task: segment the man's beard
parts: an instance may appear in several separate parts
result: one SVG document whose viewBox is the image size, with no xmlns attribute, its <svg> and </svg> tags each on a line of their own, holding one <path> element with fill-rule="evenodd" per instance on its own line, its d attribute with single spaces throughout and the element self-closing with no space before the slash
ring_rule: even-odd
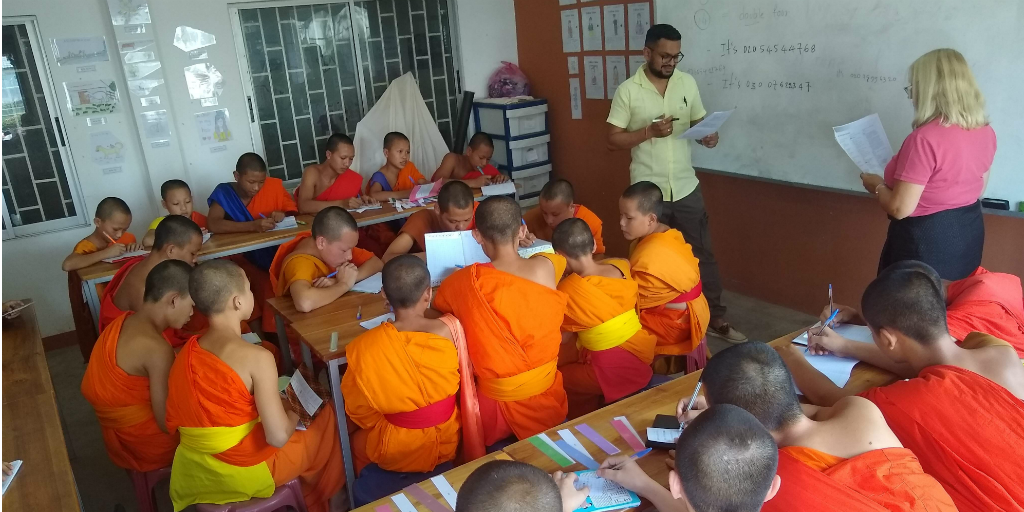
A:
<svg viewBox="0 0 1024 512">
<path fill-rule="evenodd" d="M 663 73 L 660 68 L 653 68 L 648 63 L 648 69 L 651 73 L 651 74 L 660 79 L 670 79 L 672 75 L 672 72 L 674 72 L 674 68 L 667 74 Z"/>
</svg>

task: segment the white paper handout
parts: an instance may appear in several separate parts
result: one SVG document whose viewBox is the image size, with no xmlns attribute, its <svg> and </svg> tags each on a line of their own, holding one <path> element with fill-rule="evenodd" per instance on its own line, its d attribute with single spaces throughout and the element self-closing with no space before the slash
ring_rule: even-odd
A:
<svg viewBox="0 0 1024 512">
<path fill-rule="evenodd" d="M 563 50 L 564 53 L 573 53 L 581 51 L 579 12 L 575 9 L 561 11 L 561 19 Z"/>
<path fill-rule="evenodd" d="M 701 122 L 687 130 L 678 137 L 681 139 L 701 139 L 713 133 L 717 132 L 727 119 L 733 113 L 735 109 L 731 110 L 716 112 L 706 116 Z"/>
<path fill-rule="evenodd" d="M 583 51 L 602 51 L 602 39 L 603 35 L 602 30 L 601 7 L 585 7 L 580 10 L 581 14 L 580 24 L 583 34 Z"/>
<path fill-rule="evenodd" d="M 23 464 L 23 460 L 15 460 L 10 463 L 12 470 L 11 475 L 3 475 L 2 486 L 2 493 L 5 494 L 10 484 L 18 473 Z"/>
<path fill-rule="evenodd" d="M 629 50 L 634 51 L 643 50 L 647 31 L 651 27 L 650 3 L 646 2 L 638 3 L 628 4 L 628 9 L 629 45 Z"/>
<path fill-rule="evenodd" d="M 427 264 L 431 279 L 431 286 L 438 286 L 443 279 L 460 268 L 477 263 L 483 263 L 491 261 L 483 252 L 481 247 L 472 236 L 472 231 L 460 231 L 456 232 L 428 233 L 425 237 Z"/>
<path fill-rule="evenodd" d="M 811 365 L 831 380 L 837 387 L 843 388 L 849 380 L 853 368 L 858 362 L 856 359 L 846 358 L 830 355 L 813 355 L 805 351 L 801 351 L 804 356 Z"/>
<path fill-rule="evenodd" d="M 600 56 L 584 56 L 585 97 L 588 99 L 605 99 L 604 93 L 605 89 L 603 66 L 603 58 Z"/>
<path fill-rule="evenodd" d="M 204 232 L 203 235 L 203 242 L 204 244 L 209 240 L 212 235 L 212 233 L 208 232 Z"/>
<path fill-rule="evenodd" d="M 500 184 L 481 186 L 481 193 L 486 196 L 503 195 L 516 194 L 515 184 L 510 180 Z"/>
<path fill-rule="evenodd" d="M 605 50 L 626 50 L 626 20 L 624 4 L 618 4 L 616 5 L 607 5 L 603 7 L 604 11 L 604 24 Z"/>
<path fill-rule="evenodd" d="M 580 83 L 580 79 L 578 78 L 569 78 L 569 92 L 570 96 L 571 118 L 574 119 L 582 119 L 582 93 Z"/>
<path fill-rule="evenodd" d="M 893 152 L 883 127 L 877 114 L 872 114 L 853 122 L 833 128 L 836 140 L 861 171 L 868 173 L 882 174 L 886 166 L 893 157 Z"/>
<path fill-rule="evenodd" d="M 834 331 L 845 338 L 855 341 L 867 343 L 874 343 L 870 329 L 865 326 L 846 324 L 838 324 L 833 327 Z M 807 332 L 802 333 L 793 340 L 793 343 L 801 345 L 807 345 L 808 341 Z M 815 333 L 821 325 L 820 321 L 811 328 Z"/>
<path fill-rule="evenodd" d="M 628 78 L 626 64 L 626 58 L 623 56 L 606 56 L 607 70 L 607 95 L 608 99 L 613 99 L 619 85 Z"/>
<path fill-rule="evenodd" d="M 542 253 L 549 253 L 554 254 L 555 252 L 551 243 L 547 241 L 539 239 L 536 239 L 529 247 L 520 247 L 518 250 L 520 256 L 524 258 L 528 258 L 535 254 Z"/>
<path fill-rule="evenodd" d="M 350 290 L 351 291 L 366 293 L 379 293 L 382 288 L 382 272 L 378 272 L 354 284 Z"/>
<path fill-rule="evenodd" d="M 410 193 L 409 200 L 414 201 L 430 197 L 434 197 L 438 195 L 441 187 L 443 184 L 441 180 L 436 182 L 415 186 Z"/>
<path fill-rule="evenodd" d="M 134 251 L 122 253 L 121 255 L 103 259 L 103 262 L 111 263 L 140 256 L 144 256 L 150 254 L 150 251 L 142 250 Z"/>
<path fill-rule="evenodd" d="M 274 228 L 269 231 L 275 231 L 296 228 L 298 227 L 296 220 L 294 216 L 288 216 L 281 221 L 277 223 Z"/>
<path fill-rule="evenodd" d="M 589 498 L 595 509 L 609 509 L 618 505 L 626 505 L 632 502 L 633 498 L 627 490 L 616 483 L 598 476 L 596 471 L 578 472 L 578 478 L 574 485 L 578 490 L 584 487 L 589 487 Z"/>
<path fill-rule="evenodd" d="M 669 444 L 675 444 L 680 436 L 680 431 L 676 429 L 671 429 L 653 428 L 649 427 L 647 430 L 647 438 L 649 442 Z"/>
<path fill-rule="evenodd" d="M 299 371 L 297 369 L 291 378 L 289 383 L 302 406 L 309 415 L 312 417 L 323 403 L 323 400 L 312 390 Z"/>
<path fill-rule="evenodd" d="M 568 56 L 567 61 L 568 73 L 571 75 L 575 75 L 579 73 L 579 56 Z"/>
<path fill-rule="evenodd" d="M 389 313 L 361 322 L 360 321 L 360 326 L 367 330 L 375 328 L 386 322 L 391 322 L 395 320 L 395 316 L 394 313 Z"/>
</svg>

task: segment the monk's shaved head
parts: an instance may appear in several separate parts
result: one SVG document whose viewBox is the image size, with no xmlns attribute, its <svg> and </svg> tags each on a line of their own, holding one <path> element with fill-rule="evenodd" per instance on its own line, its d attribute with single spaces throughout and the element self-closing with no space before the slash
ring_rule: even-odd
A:
<svg viewBox="0 0 1024 512">
<path fill-rule="evenodd" d="M 183 189 L 187 191 L 191 194 L 190 188 L 185 181 L 177 179 L 172 179 L 164 182 L 161 186 L 160 190 L 162 199 L 166 200 L 169 193 L 173 191 Z"/>
<path fill-rule="evenodd" d="M 169 293 L 176 293 L 180 296 L 189 297 L 190 274 L 194 268 L 187 263 L 179 260 L 168 259 L 159 263 L 146 276 L 143 300 L 147 303 L 154 303 L 158 302 Z"/>
<path fill-rule="evenodd" d="M 637 209 L 642 213 L 646 215 L 655 214 L 659 219 L 662 217 L 663 201 L 663 195 L 660 188 L 655 184 L 648 181 L 640 181 L 628 187 L 622 194 L 622 198 L 636 201 Z"/>
<path fill-rule="evenodd" d="M 494 146 L 492 137 L 486 133 L 482 132 L 477 132 L 469 139 L 468 147 L 474 150 L 478 149 L 481 147 L 487 147 L 493 149 Z"/>
<path fill-rule="evenodd" d="M 248 172 L 254 172 L 267 173 L 267 168 L 266 163 L 260 155 L 252 152 L 242 154 L 237 161 L 235 170 L 240 176 Z"/>
<path fill-rule="evenodd" d="M 696 512 L 756 512 L 760 510 L 776 476 L 778 463 L 778 448 L 770 433 L 749 413 L 738 407 L 727 405 L 714 405 L 688 424 L 677 442 L 675 462 L 677 472 L 687 499 Z"/>
<path fill-rule="evenodd" d="M 353 140 L 348 135 L 340 133 L 333 133 L 327 140 L 325 145 L 326 151 L 335 152 L 340 145 L 346 145 L 354 147 Z"/>
<path fill-rule="evenodd" d="M 727 404 L 739 407 L 750 413 L 768 429 L 774 431 L 799 419 L 802 413 L 797 397 L 797 392 L 790 373 L 780 355 L 771 347 L 763 343 L 746 343 L 726 348 L 710 359 L 702 375 L 707 399 L 713 405 Z"/>
<path fill-rule="evenodd" d="M 243 293 L 245 289 L 246 277 L 242 269 L 233 262 L 222 259 L 213 259 L 200 264 L 192 271 L 189 281 L 189 291 L 196 308 L 205 315 L 209 316 L 223 312 L 226 308 L 228 300 L 233 296 Z"/>
<path fill-rule="evenodd" d="M 560 492 L 553 479 L 543 471 L 536 467 L 519 461 L 497 460 L 483 464 L 471 473 L 460 490 L 455 512 L 562 512 L 562 507 Z"/>
<path fill-rule="evenodd" d="M 311 229 L 311 233 L 314 239 L 319 237 L 323 237 L 330 242 L 338 241 L 346 231 L 357 231 L 358 228 L 355 220 L 349 212 L 343 208 L 336 206 L 330 206 L 318 212 L 314 218 Z"/>
<path fill-rule="evenodd" d="M 539 198 L 548 201 L 558 201 L 568 205 L 574 203 L 574 190 L 572 184 L 566 180 L 562 179 L 557 179 L 548 182 L 542 189 Z"/>
<path fill-rule="evenodd" d="M 882 272 L 864 291 L 861 304 L 862 315 L 870 328 L 876 332 L 883 328 L 893 329 L 921 344 L 931 344 L 948 336 L 946 309 L 941 283 L 937 286 L 935 280 L 926 272 L 922 272 L 919 267 L 913 268 L 891 266 Z"/>
<path fill-rule="evenodd" d="M 560 222 L 553 232 L 552 241 L 553 249 L 569 258 L 581 258 L 593 254 L 595 241 L 588 224 L 580 218 L 571 218 Z"/>
<path fill-rule="evenodd" d="M 922 261 L 914 260 L 904 260 L 892 264 L 884 270 L 891 271 L 907 270 L 920 272 L 929 278 L 941 292 L 944 301 L 946 297 L 945 285 L 939 274 L 930 266 Z"/>
<path fill-rule="evenodd" d="M 442 213 L 448 212 L 452 208 L 463 210 L 472 207 L 474 200 L 473 191 L 464 181 L 452 180 L 444 184 L 441 188 L 438 195 L 438 205 Z"/>
<path fill-rule="evenodd" d="M 130 208 L 125 201 L 117 197 L 107 197 L 100 201 L 97 207 L 95 217 L 104 220 L 109 220 L 113 215 L 118 213 L 130 216 L 132 215 Z"/>
<path fill-rule="evenodd" d="M 430 286 L 430 275 L 425 261 L 415 255 L 405 254 L 390 260 L 384 265 L 382 273 L 383 289 L 388 301 L 395 309 L 407 309 L 416 305 L 425 292 Z"/>
<path fill-rule="evenodd" d="M 154 241 L 152 249 L 156 251 L 162 250 L 169 245 L 182 248 L 187 246 L 196 238 L 202 239 L 202 232 L 200 227 L 189 218 L 178 215 L 167 215 L 160 223 L 155 230 Z"/>
<path fill-rule="evenodd" d="M 475 214 L 476 229 L 484 239 L 496 244 L 501 244 L 514 242 L 519 232 L 519 228 L 522 223 L 521 209 L 516 201 L 506 196 L 492 196 L 482 201 Z"/>
<path fill-rule="evenodd" d="M 386 134 L 383 140 L 383 149 L 390 149 L 393 144 L 399 141 L 403 141 L 409 143 L 408 137 L 404 134 L 400 132 L 394 131 L 396 132 L 390 132 Z"/>
</svg>

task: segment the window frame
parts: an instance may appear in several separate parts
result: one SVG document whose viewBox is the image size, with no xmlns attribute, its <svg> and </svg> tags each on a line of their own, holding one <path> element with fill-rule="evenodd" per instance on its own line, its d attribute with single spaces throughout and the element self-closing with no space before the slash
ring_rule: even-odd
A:
<svg viewBox="0 0 1024 512">
<path fill-rule="evenodd" d="M 6 207 L 6 200 L 2 200 L 4 225 L 2 232 L 2 240 L 7 240 L 88 226 L 91 220 L 86 213 L 85 202 L 80 186 L 79 177 L 69 142 L 68 133 L 61 104 L 57 101 L 58 97 L 53 78 L 50 72 L 48 49 L 43 43 L 36 16 L 2 16 L 2 26 L 15 25 L 25 25 L 32 49 L 38 76 L 43 83 L 40 84 L 50 117 L 49 122 L 58 142 L 58 151 L 61 157 L 72 202 L 75 208 L 75 216 L 18 226 L 12 224 L 10 214 Z"/>
</svg>

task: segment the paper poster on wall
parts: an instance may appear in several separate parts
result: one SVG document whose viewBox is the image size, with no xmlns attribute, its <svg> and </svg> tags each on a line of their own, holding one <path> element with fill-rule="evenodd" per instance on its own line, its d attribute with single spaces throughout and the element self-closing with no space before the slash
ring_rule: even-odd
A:
<svg viewBox="0 0 1024 512">
<path fill-rule="evenodd" d="M 163 84 L 165 80 L 161 79 L 151 79 L 129 80 L 127 82 L 129 92 L 133 95 L 140 97 L 149 96 L 152 91 L 158 86 Z"/>
<path fill-rule="evenodd" d="M 650 4 L 646 2 L 642 3 L 636 3 L 628 5 L 629 46 L 629 50 L 634 51 L 643 49 L 647 31 L 651 27 Z"/>
<path fill-rule="evenodd" d="M 201 30 L 186 26 L 178 26 L 175 31 L 173 44 L 183 51 L 189 52 L 212 45 L 216 43 L 216 39 L 214 35 Z"/>
<path fill-rule="evenodd" d="M 107 0 L 109 10 L 112 22 L 115 26 L 147 23 L 151 23 L 151 20 L 147 0 Z"/>
<path fill-rule="evenodd" d="M 147 140 L 160 140 L 169 139 L 171 134 L 167 110 L 159 110 L 157 111 L 143 112 L 139 114 L 140 123 L 142 127 L 143 134 Z"/>
<path fill-rule="evenodd" d="M 631 77 L 636 74 L 646 62 L 646 61 L 643 55 L 630 55 L 628 58 L 629 72 Z"/>
<path fill-rule="evenodd" d="M 81 116 L 112 113 L 118 111 L 118 95 L 115 84 L 112 80 L 104 79 L 102 80 L 94 80 L 64 83 L 69 109 L 76 116 Z"/>
<path fill-rule="evenodd" d="M 585 56 L 583 64 L 584 66 L 585 90 L 587 99 L 604 99 L 605 95 L 603 64 L 603 58 L 600 56 Z"/>
<path fill-rule="evenodd" d="M 218 96 L 223 92 L 224 82 L 222 75 L 212 64 L 208 63 L 189 65 L 184 68 L 184 73 L 191 100 Z"/>
<path fill-rule="evenodd" d="M 149 106 L 160 105 L 160 96 L 151 96 L 149 97 L 144 97 L 140 98 L 140 104 L 145 107 Z"/>
<path fill-rule="evenodd" d="M 582 119 L 582 108 L 581 101 L 582 103 L 580 84 L 580 78 L 570 78 L 569 83 L 571 114 L 571 119 Z"/>
<path fill-rule="evenodd" d="M 122 142 L 110 131 L 90 132 L 90 146 L 93 150 L 92 157 L 93 162 L 99 166 L 107 166 L 121 164 L 124 162 L 124 152 L 125 148 Z"/>
<path fill-rule="evenodd" d="M 201 145 L 210 145 L 225 142 L 232 140 L 232 136 L 229 125 L 229 117 L 227 108 L 213 111 L 195 113 L 195 119 Z"/>
<path fill-rule="evenodd" d="M 619 85 L 628 78 L 626 64 L 626 58 L 623 56 L 606 56 L 607 78 L 607 95 L 608 99 L 613 99 L 616 91 Z"/>
<path fill-rule="evenodd" d="M 624 5 L 618 4 L 604 6 L 604 26 L 605 50 L 626 50 L 626 18 Z"/>
<path fill-rule="evenodd" d="M 156 52 L 155 41 L 153 39 L 119 43 L 119 50 L 124 63 L 136 63 L 156 60 Z"/>
<path fill-rule="evenodd" d="M 128 63 L 124 64 L 124 70 L 126 75 L 126 79 L 131 80 L 141 79 L 151 74 L 161 68 L 161 63 L 158 61 L 148 61 L 146 62 L 142 62 Z"/>
<path fill-rule="evenodd" d="M 104 37 L 98 36 L 94 37 L 68 38 L 51 39 L 52 51 L 59 66 L 74 66 L 96 62 L 109 61 L 108 52 Z"/>
<path fill-rule="evenodd" d="M 583 34 L 582 38 L 584 51 L 600 51 L 602 48 L 601 7 L 585 7 L 581 9 L 581 17 L 580 24 Z"/>
<path fill-rule="evenodd" d="M 563 52 L 568 53 L 581 52 L 580 28 L 579 11 L 575 9 L 561 11 L 562 38 L 563 46 Z"/>
<path fill-rule="evenodd" d="M 569 56 L 568 59 L 568 74 L 574 75 L 579 73 L 579 58 L 576 56 Z"/>
</svg>

